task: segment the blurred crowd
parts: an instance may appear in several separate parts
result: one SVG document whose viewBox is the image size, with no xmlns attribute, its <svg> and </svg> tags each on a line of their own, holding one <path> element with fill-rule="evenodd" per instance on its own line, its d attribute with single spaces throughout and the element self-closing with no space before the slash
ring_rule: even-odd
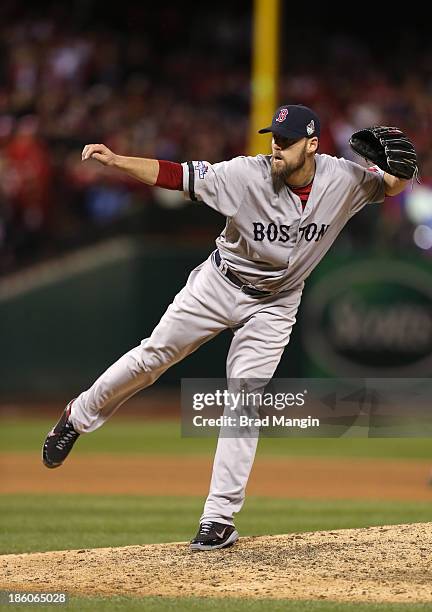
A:
<svg viewBox="0 0 432 612">
<path fill-rule="evenodd" d="M 165 198 L 155 190 L 91 162 L 82 164 L 80 154 L 84 143 L 103 142 L 117 153 L 172 160 L 203 159 L 213 162 L 246 153 L 250 96 L 250 42 L 251 16 L 242 3 L 231 11 L 212 9 L 193 13 L 176 4 L 150 8 L 133 4 L 120 14 L 99 16 L 95 2 L 72 2 L 70 6 L 45 5 L 39 12 L 7 1 L 0 8 L 0 268 L 1 274 L 31 262 L 122 231 L 165 235 L 182 232 L 188 241 L 212 238 L 223 224 L 211 211 L 195 213 L 181 199 Z M 283 37 L 280 89 L 280 102 L 310 104 L 322 117 L 321 152 L 353 158 L 347 141 L 353 130 L 373 124 L 399 125 L 415 143 L 419 156 L 424 190 L 432 176 L 432 48 L 411 46 L 413 56 L 397 72 L 386 54 L 380 64 L 370 47 L 356 39 L 329 33 L 307 53 L 295 37 Z M 388 200 L 380 217 L 366 213 L 341 244 L 347 248 L 364 243 L 364 233 L 371 226 L 383 247 L 417 248 L 412 238 L 414 222 L 406 212 L 406 195 Z M 409 61 L 415 62 L 415 76 Z"/>
</svg>

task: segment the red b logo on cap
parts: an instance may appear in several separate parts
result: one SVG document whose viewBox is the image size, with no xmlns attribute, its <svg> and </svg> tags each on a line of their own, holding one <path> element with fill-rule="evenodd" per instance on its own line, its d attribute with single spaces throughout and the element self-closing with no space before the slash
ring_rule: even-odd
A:
<svg viewBox="0 0 432 612">
<path fill-rule="evenodd" d="M 286 118 L 288 114 L 288 109 L 286 108 L 282 108 L 284 109 L 281 109 L 277 118 L 276 119 L 277 122 L 283 122 Z"/>
</svg>

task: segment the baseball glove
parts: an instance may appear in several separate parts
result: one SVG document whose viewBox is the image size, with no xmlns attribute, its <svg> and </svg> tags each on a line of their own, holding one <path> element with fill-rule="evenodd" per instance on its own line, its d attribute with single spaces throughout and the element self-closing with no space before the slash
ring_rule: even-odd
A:
<svg viewBox="0 0 432 612">
<path fill-rule="evenodd" d="M 414 147 L 412 143 L 408 138 L 398 127 L 375 126 L 355 132 L 351 137 L 349 143 L 353 150 L 362 157 L 374 163 L 381 169 L 389 174 L 402 179 L 410 179 L 418 177 L 417 155 Z"/>
</svg>

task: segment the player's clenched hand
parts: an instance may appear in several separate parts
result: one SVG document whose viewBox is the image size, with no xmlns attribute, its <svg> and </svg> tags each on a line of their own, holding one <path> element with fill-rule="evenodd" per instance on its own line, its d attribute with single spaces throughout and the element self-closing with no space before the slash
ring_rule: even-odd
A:
<svg viewBox="0 0 432 612">
<path fill-rule="evenodd" d="M 107 147 L 103 144 L 88 144 L 83 148 L 82 155 L 82 159 L 83 161 L 87 160 L 91 158 L 96 160 L 107 166 L 113 166 L 115 162 L 116 155 Z"/>
</svg>

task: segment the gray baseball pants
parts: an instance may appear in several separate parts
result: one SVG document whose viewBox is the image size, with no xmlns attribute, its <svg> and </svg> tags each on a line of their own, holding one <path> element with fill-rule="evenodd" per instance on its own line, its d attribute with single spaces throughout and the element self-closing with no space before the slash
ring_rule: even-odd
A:
<svg viewBox="0 0 432 612">
<path fill-rule="evenodd" d="M 73 403 L 71 417 L 75 429 L 81 433 L 92 432 L 98 428 L 128 399 L 139 391 L 149 386 L 171 366 L 184 358 L 226 328 L 231 328 L 234 334 L 227 357 L 226 371 L 228 379 L 256 379 L 270 380 L 288 343 L 301 297 L 302 287 L 269 297 L 258 298 L 247 295 L 222 275 L 211 257 L 192 271 L 185 286 L 177 295 L 150 336 L 124 355 L 101 375 L 88 390 L 81 393 Z M 214 460 L 210 489 L 201 519 L 233 524 L 233 515 L 241 509 L 245 496 L 245 490 L 256 452 L 258 437 L 224 437 L 220 435 Z"/>
</svg>

